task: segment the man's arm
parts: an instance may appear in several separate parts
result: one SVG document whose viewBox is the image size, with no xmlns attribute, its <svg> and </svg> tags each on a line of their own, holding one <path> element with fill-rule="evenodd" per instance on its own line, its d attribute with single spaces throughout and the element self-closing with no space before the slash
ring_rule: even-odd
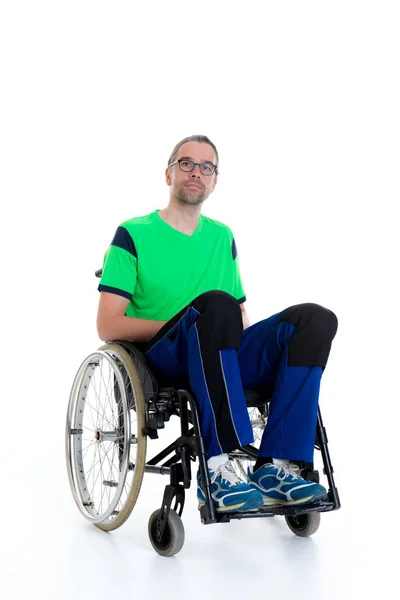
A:
<svg viewBox="0 0 400 600">
<path fill-rule="evenodd" d="M 130 300 L 118 295 L 107 292 L 101 292 L 100 295 L 97 318 L 97 329 L 100 339 L 104 341 L 119 340 L 123 340 L 135 342 L 145 342 L 151 339 L 162 327 L 168 321 L 159 321 L 136 318 L 126 317 L 125 312 Z"/>
<path fill-rule="evenodd" d="M 241 312 L 242 310 L 243 329 L 250 327 L 250 321 L 247 313 L 245 308 L 245 304 L 244 302 L 240 304 Z"/>
</svg>

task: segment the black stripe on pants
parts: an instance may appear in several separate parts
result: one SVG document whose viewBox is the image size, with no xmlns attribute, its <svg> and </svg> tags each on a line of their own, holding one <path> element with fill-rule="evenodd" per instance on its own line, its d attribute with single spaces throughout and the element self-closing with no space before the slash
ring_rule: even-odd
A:
<svg viewBox="0 0 400 600">
<path fill-rule="evenodd" d="M 220 350 L 231 348 L 238 350 L 243 332 L 243 322 L 239 303 L 230 295 L 221 291 L 210 291 L 199 296 L 167 322 L 153 338 L 145 344 L 139 345 L 145 354 L 170 331 L 180 321 L 179 330 L 186 332 L 186 339 L 183 344 L 183 352 L 188 351 L 187 336 L 190 328 L 195 324 L 197 331 L 206 382 L 212 407 L 215 417 L 218 437 L 221 445 L 222 452 L 227 452 L 241 446 L 233 423 L 220 360 Z M 192 320 L 192 325 L 187 323 L 186 315 L 191 307 L 195 310 L 188 315 Z M 187 366 L 187 355 L 182 362 Z M 178 329 L 173 334 L 173 340 L 178 333 Z M 188 375 L 187 370 L 184 375 Z M 168 376 L 168 372 L 163 374 Z M 199 316 L 195 315 L 196 311 Z"/>
</svg>

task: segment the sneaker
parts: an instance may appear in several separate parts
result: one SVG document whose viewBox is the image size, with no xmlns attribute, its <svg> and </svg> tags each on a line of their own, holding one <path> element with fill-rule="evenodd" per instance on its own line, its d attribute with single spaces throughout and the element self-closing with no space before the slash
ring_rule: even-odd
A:
<svg viewBox="0 0 400 600">
<path fill-rule="evenodd" d="M 268 463 L 253 472 L 253 467 L 248 467 L 248 478 L 250 487 L 260 492 L 263 497 L 264 506 L 292 505 L 296 504 L 311 503 L 327 496 L 327 491 L 322 485 L 303 479 L 300 475 L 300 470 L 298 466 L 290 464 L 280 466 Z"/>
<path fill-rule="evenodd" d="M 233 469 L 230 460 L 224 464 L 218 467 L 215 471 L 209 470 L 211 482 L 210 490 L 217 512 L 231 512 L 255 510 L 263 506 L 263 498 L 260 492 L 248 485 L 238 478 Z M 201 474 L 197 475 L 197 495 L 199 503 L 199 508 L 205 504 L 205 495 L 202 488 Z"/>
</svg>

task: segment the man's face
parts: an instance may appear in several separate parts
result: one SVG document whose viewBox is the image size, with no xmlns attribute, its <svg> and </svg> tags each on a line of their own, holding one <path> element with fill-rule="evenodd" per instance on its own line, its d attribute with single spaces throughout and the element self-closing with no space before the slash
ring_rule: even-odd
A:
<svg viewBox="0 0 400 600">
<path fill-rule="evenodd" d="M 178 162 L 166 170 L 166 179 L 167 185 L 171 186 L 171 194 L 174 195 L 180 204 L 193 205 L 201 204 L 211 194 L 215 187 L 217 181 L 215 173 L 211 175 L 205 175 L 201 173 L 199 165 L 196 165 L 193 171 L 189 172 L 180 171 Z M 214 150 L 209 144 L 196 142 L 191 141 L 184 144 L 180 148 L 176 160 L 184 158 L 198 163 L 202 163 L 207 161 L 216 164 L 216 156 Z"/>
</svg>

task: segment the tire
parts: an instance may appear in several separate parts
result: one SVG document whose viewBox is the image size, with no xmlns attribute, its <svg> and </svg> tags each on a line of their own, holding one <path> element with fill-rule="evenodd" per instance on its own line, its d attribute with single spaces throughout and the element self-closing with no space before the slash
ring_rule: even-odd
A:
<svg viewBox="0 0 400 600">
<path fill-rule="evenodd" d="M 148 532 L 150 541 L 156 552 L 162 556 L 168 557 L 176 555 L 182 548 L 185 540 L 185 536 L 184 527 L 181 519 L 177 513 L 172 509 L 170 509 L 167 524 L 165 528 L 163 536 L 161 540 L 157 539 L 158 520 L 161 510 L 162 509 L 156 509 L 150 517 L 148 525 Z"/>
<path fill-rule="evenodd" d="M 127 520 L 137 500 L 143 477 L 145 463 L 147 438 L 141 433 L 145 423 L 145 410 L 141 386 L 136 370 L 128 353 L 117 344 L 106 344 L 85 359 L 78 371 L 71 390 L 66 425 L 66 446 L 67 468 L 71 489 L 76 503 L 83 516 L 101 529 L 108 531 L 118 528 Z M 134 405 L 129 406 L 128 398 L 133 398 Z"/>
<path fill-rule="evenodd" d="M 314 534 L 318 529 L 320 525 L 320 520 L 321 516 L 319 512 L 309 512 L 311 513 L 302 514 L 294 516 L 285 516 L 286 523 L 293 533 L 301 537 L 308 537 Z"/>
</svg>

